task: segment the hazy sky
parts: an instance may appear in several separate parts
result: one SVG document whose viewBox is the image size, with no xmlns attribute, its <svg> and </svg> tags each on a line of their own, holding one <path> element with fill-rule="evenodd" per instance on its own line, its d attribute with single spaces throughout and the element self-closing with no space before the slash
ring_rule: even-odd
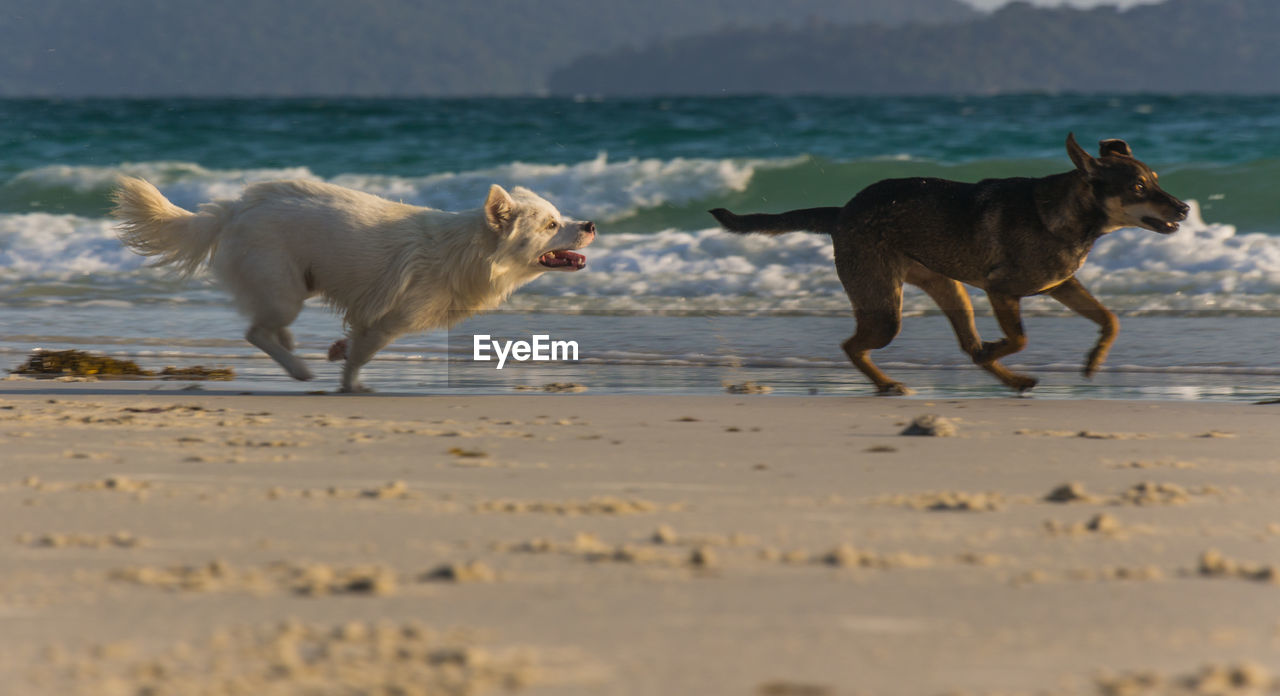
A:
<svg viewBox="0 0 1280 696">
<path fill-rule="evenodd" d="M 1138 4 L 1147 4 L 1161 0 L 1029 0 L 1032 4 L 1044 6 L 1054 6 L 1066 4 L 1082 7 L 1088 7 L 1102 4 L 1115 5 L 1126 7 Z M 1005 4 L 1010 0 L 964 0 L 970 4 L 982 9 L 992 9 Z"/>
</svg>

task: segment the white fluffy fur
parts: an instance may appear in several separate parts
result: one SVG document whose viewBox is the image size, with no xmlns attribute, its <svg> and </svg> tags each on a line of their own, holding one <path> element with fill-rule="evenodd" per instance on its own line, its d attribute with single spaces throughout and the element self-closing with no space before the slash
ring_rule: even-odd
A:
<svg viewBox="0 0 1280 696">
<path fill-rule="evenodd" d="M 581 248 L 594 239 L 594 224 L 565 219 L 550 203 L 520 186 L 510 193 L 493 185 L 482 208 L 455 213 L 397 203 L 363 192 L 311 181 L 282 181 L 249 185 L 239 199 L 206 203 L 194 214 L 171 203 L 148 181 L 123 177 L 114 196 L 121 240 L 131 248 L 189 276 L 207 264 L 251 322 L 245 338 L 277 361 L 296 379 L 311 379 L 311 372 L 294 353 L 289 328 L 308 297 L 319 295 L 343 314 L 348 330 L 342 390 L 361 391 L 357 372 L 378 350 L 403 333 L 447 326 L 502 302 L 517 288 L 549 269 L 538 261 L 547 252 Z"/>
</svg>

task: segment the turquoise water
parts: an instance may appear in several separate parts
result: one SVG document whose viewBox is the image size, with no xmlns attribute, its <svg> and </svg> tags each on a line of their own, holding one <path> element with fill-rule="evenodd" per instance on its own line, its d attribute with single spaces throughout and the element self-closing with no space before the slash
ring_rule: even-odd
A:
<svg viewBox="0 0 1280 696">
<path fill-rule="evenodd" d="M 172 362 L 234 361 L 257 380 L 295 389 L 239 339 L 243 329 L 221 293 L 205 279 L 181 282 L 148 268 L 118 243 L 104 211 L 114 175 L 144 175 L 184 208 L 236 193 L 245 182 L 284 178 L 322 179 L 416 204 L 454 210 L 477 207 L 490 183 L 533 187 L 570 215 L 596 220 L 602 233 L 582 274 L 550 274 L 520 291 L 490 330 L 519 332 L 530 320 L 551 326 L 567 314 L 598 317 L 564 326 L 592 346 L 591 372 L 575 372 L 604 390 L 718 391 L 721 380 L 767 379 L 782 390 L 862 393 L 862 379 L 844 364 L 837 345 L 852 329 L 847 303 L 832 269 L 829 239 L 801 234 L 771 239 L 725 235 L 704 212 L 712 206 L 764 211 L 841 203 L 873 180 L 898 176 L 940 176 L 960 180 L 1045 174 L 1069 168 L 1062 142 L 1070 130 L 1084 143 L 1121 136 L 1157 171 L 1166 190 L 1197 204 L 1192 220 L 1171 238 L 1125 229 L 1100 242 L 1079 277 L 1127 319 L 1108 373 L 1090 383 L 1074 375 L 1094 328 L 1039 297 L 1025 304 L 1038 323 L 1020 364 L 1047 377 L 1041 393 L 1164 398 L 1247 398 L 1277 385 L 1273 355 L 1280 307 L 1280 97 L 1023 95 L 982 98 L 709 98 L 610 100 L 506 99 L 424 100 L 0 100 L 0 356 L 18 357 L 34 346 L 96 348 Z M 908 325 L 899 341 L 876 357 L 884 365 L 918 373 L 923 394 L 989 393 L 987 378 L 968 364 L 922 294 L 907 294 Z M 436 361 L 447 349 L 442 334 L 404 337 L 371 368 L 385 388 L 503 390 L 514 380 L 540 377 L 453 376 Z M 319 356 L 342 326 L 319 306 L 305 312 L 298 331 L 303 352 Z"/>
<path fill-rule="evenodd" d="M 718 160 L 807 158 L 740 192 L 743 199 L 768 198 L 786 206 L 793 200 L 844 200 L 864 185 L 887 176 L 945 174 L 964 179 L 1048 173 L 1065 167 L 1062 141 L 1071 130 L 1084 142 L 1113 136 L 1128 139 L 1139 157 L 1166 170 L 1167 186 L 1215 211 L 1214 219 L 1247 229 L 1280 232 L 1280 206 L 1272 183 L 1280 172 L 1280 97 L 1178 96 L 1013 96 L 988 97 L 924 97 L 696 98 L 582 101 L 543 99 L 376 100 L 0 100 L 0 181 L 0 212 L 102 212 L 101 193 L 69 181 L 62 190 L 23 186 L 22 174 L 52 165 L 114 167 L 127 163 L 192 163 L 211 170 L 306 170 L 324 179 L 346 174 L 408 178 L 500 168 L 513 163 L 572 165 L 593 160 L 602 152 L 612 161 L 701 159 Z M 886 159 L 913 162 L 886 168 Z M 1209 206 L 1208 197 L 1225 196 Z"/>
</svg>

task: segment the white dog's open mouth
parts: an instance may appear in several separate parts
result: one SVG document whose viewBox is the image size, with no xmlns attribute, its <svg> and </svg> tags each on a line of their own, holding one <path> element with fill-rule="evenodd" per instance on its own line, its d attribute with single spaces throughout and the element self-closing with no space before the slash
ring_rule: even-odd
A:
<svg viewBox="0 0 1280 696">
<path fill-rule="evenodd" d="M 566 250 L 556 250 L 545 253 L 539 258 L 539 262 L 542 266 L 555 269 L 563 269 L 575 271 L 580 270 L 586 266 L 586 256 Z"/>
</svg>

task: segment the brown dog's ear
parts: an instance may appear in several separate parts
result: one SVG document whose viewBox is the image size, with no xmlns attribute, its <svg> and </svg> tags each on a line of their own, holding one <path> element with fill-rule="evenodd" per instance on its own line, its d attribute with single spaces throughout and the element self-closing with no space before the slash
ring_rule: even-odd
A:
<svg viewBox="0 0 1280 696">
<path fill-rule="evenodd" d="M 1099 141 L 1100 156 L 1123 156 L 1132 158 L 1133 154 L 1129 146 L 1124 140 L 1118 139 L 1108 139 Z"/>
<path fill-rule="evenodd" d="M 1076 140 L 1073 133 L 1069 133 L 1066 142 L 1066 149 L 1071 160 L 1078 169 L 1087 174 L 1091 174 L 1096 167 L 1096 160 L 1081 147 Z"/>
<path fill-rule="evenodd" d="M 493 184 L 490 189 L 484 207 L 484 212 L 486 220 L 492 229 L 501 233 L 505 233 L 510 224 L 515 205 L 514 199 L 499 185 Z"/>
</svg>

